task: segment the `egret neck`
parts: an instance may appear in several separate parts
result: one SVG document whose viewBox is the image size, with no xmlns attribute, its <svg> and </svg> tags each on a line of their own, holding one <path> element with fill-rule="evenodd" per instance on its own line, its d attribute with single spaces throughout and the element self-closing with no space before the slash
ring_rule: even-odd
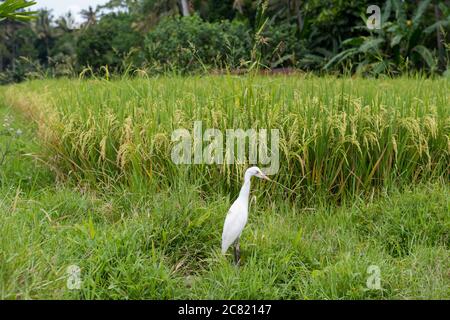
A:
<svg viewBox="0 0 450 320">
<path fill-rule="evenodd" d="M 252 175 L 248 172 L 246 172 L 244 179 L 244 183 L 241 188 L 239 195 L 239 197 L 243 203 L 247 204 L 246 205 L 247 211 L 248 209 L 249 198 L 251 182 L 251 177 Z"/>
</svg>

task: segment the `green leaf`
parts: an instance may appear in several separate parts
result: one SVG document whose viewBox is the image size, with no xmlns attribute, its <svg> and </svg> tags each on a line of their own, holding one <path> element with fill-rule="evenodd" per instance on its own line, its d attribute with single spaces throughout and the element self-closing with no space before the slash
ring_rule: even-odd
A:
<svg viewBox="0 0 450 320">
<path fill-rule="evenodd" d="M 450 21 L 440 20 L 442 21 L 439 21 L 426 28 L 423 32 L 426 34 L 429 34 L 436 31 L 449 26 L 450 25 Z"/>
<path fill-rule="evenodd" d="M 399 24 L 403 26 L 406 24 L 406 16 L 405 12 L 404 3 L 402 0 L 391 0 L 394 8 L 395 10 L 396 18 Z"/>
<path fill-rule="evenodd" d="M 415 29 L 420 25 L 421 19 L 423 15 L 427 9 L 430 3 L 430 0 L 423 0 L 425 1 L 421 1 L 416 11 L 412 20 L 413 25 L 413 29 Z"/>
<path fill-rule="evenodd" d="M 359 47 L 359 51 L 365 53 L 372 49 L 378 49 L 378 46 L 385 41 L 384 39 L 380 38 L 371 39 L 369 38 Z"/>
<path fill-rule="evenodd" d="M 413 51 L 417 52 L 427 64 L 430 69 L 433 70 L 435 69 L 436 63 L 432 53 L 431 54 L 430 50 L 425 47 L 421 45 L 417 45 L 419 46 L 414 47 Z"/>
<path fill-rule="evenodd" d="M 323 69 L 327 69 L 334 64 L 336 64 L 340 63 L 349 57 L 357 53 L 358 53 L 358 49 L 354 48 L 350 48 L 341 52 L 332 58 L 323 68 Z"/>
<path fill-rule="evenodd" d="M 280 65 L 284 62 L 288 60 L 293 58 L 294 56 L 293 54 L 289 54 L 287 55 L 286 55 L 282 57 L 281 57 L 276 61 L 272 63 L 271 64 L 271 68 L 275 68 Z"/>
<path fill-rule="evenodd" d="M 450 69 L 447 69 L 443 74 L 443 76 L 450 79 Z"/>
<path fill-rule="evenodd" d="M 385 61 L 379 61 L 381 62 L 374 63 L 372 67 L 373 73 L 378 75 L 386 71 L 387 67 L 387 65 Z M 370 180 L 371 179 L 367 180 L 370 181 Z"/>
<path fill-rule="evenodd" d="M 400 35 L 396 35 L 391 41 L 391 47 L 393 47 L 399 44 L 403 37 L 403 35 L 399 34 Z"/>
<path fill-rule="evenodd" d="M 0 4 L 0 21 L 6 19 L 6 18 L 14 20 L 22 21 L 26 21 L 35 18 L 36 11 L 22 11 L 26 8 L 36 4 L 36 2 L 32 1 L 28 2 L 24 0 L 7 0 Z"/>
<path fill-rule="evenodd" d="M 383 26 L 386 22 L 387 22 L 391 14 L 392 8 L 392 4 L 390 0 L 387 0 L 385 6 L 384 10 L 383 10 L 381 22 Z"/>
<path fill-rule="evenodd" d="M 361 37 L 363 36 L 359 37 L 356 37 L 344 40 L 342 43 L 343 46 L 347 46 L 348 45 L 354 47 L 356 47 L 362 45 L 364 43 L 365 37 Z"/>
</svg>

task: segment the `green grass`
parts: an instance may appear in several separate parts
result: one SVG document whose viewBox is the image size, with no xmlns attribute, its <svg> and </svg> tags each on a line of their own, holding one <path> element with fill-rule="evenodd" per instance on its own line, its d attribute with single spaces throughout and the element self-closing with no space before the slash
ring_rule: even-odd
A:
<svg viewBox="0 0 450 320">
<path fill-rule="evenodd" d="M 249 80 L 219 77 L 213 85 L 210 78 L 187 78 L 85 82 L 68 80 L 33 82 L 1 89 L 9 106 L 0 104 L 0 123 L 7 114 L 15 118 L 11 126 L 24 132 L 20 137 L 0 136 L 0 147 L 12 140 L 10 153 L 0 171 L 0 299 L 165 299 L 169 298 L 256 299 L 450 299 L 450 238 L 450 187 L 448 182 L 449 100 L 448 82 L 441 80 L 401 79 L 397 80 L 355 80 L 279 78 Z M 197 117 L 211 124 L 214 112 L 232 112 L 233 105 L 251 110 L 250 119 L 261 119 L 261 127 L 271 123 L 275 127 L 292 120 L 279 128 L 294 135 L 285 141 L 289 149 L 277 180 L 295 189 L 297 196 L 286 194 L 265 182 L 255 180 L 249 220 L 242 237 L 242 266 L 236 269 L 230 255 L 220 256 L 220 241 L 223 221 L 241 180 L 241 166 L 221 168 L 202 166 L 182 170 L 171 164 L 166 152 L 170 146 L 163 137 L 173 128 L 188 124 Z M 308 132 L 311 124 L 324 126 L 344 111 L 350 116 L 356 110 L 345 104 L 347 94 L 350 100 L 373 106 L 357 113 L 355 134 L 363 150 L 360 154 L 343 142 L 344 150 L 338 144 L 339 130 Z M 133 115 L 129 157 L 124 167 L 117 164 L 117 153 L 121 146 L 127 118 Z M 250 125 L 241 111 L 218 118 L 220 128 Z M 77 264 L 81 269 L 82 285 L 80 290 L 68 290 L 66 268 Z M 381 290 L 367 289 L 367 267 L 377 265 L 381 271 Z M 374 172 L 374 164 L 394 136 L 399 139 L 391 162 L 383 157 Z M 375 131 L 381 148 L 362 144 L 365 129 Z M 301 162 L 293 161 L 295 152 L 305 159 L 305 183 L 297 186 L 295 180 L 301 173 Z M 317 139 L 306 144 L 294 122 L 311 121 L 303 133 Z M 330 175 L 343 177 L 342 194 L 334 189 Z M 312 105 L 317 98 L 330 111 L 315 113 Z M 107 141 L 104 161 L 99 161 L 102 153 L 100 143 L 106 135 Z M 400 125 L 401 121 L 418 124 L 410 131 Z M 292 113 L 275 111 L 286 103 Z M 184 110 L 179 122 L 174 121 L 177 110 Z M 383 104 L 390 111 L 377 118 Z M 344 136 L 353 134 L 350 120 Z M 254 90 L 251 97 L 244 92 L 247 86 Z M 350 167 L 336 161 L 344 156 Z M 151 175 L 143 174 L 143 168 L 152 168 Z M 308 173 L 318 166 L 324 172 Z M 116 120 L 108 122 L 107 114 L 114 115 Z M 391 118 L 395 109 L 399 110 L 398 118 Z M 416 145 L 413 134 L 422 139 Z"/>
</svg>

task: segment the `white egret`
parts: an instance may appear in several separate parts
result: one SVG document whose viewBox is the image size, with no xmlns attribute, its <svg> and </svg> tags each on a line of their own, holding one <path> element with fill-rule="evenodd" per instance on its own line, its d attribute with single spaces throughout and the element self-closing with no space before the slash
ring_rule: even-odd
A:
<svg viewBox="0 0 450 320">
<path fill-rule="evenodd" d="M 252 167 L 247 169 L 244 176 L 244 182 L 238 197 L 232 205 L 229 210 L 225 220 L 222 237 L 222 254 L 225 254 L 229 247 L 234 243 L 234 255 L 235 263 L 239 265 L 240 257 L 239 238 L 247 222 L 248 216 L 249 197 L 250 191 L 251 177 L 255 176 L 262 179 L 271 180 L 257 167 Z"/>
</svg>

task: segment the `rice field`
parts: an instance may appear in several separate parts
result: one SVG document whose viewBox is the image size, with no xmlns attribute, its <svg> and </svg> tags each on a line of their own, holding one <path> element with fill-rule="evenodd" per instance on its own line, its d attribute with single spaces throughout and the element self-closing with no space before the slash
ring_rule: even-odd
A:
<svg viewBox="0 0 450 320">
<path fill-rule="evenodd" d="M 450 299 L 449 259 L 450 207 L 450 80 L 443 79 L 399 78 L 395 80 L 297 76 L 247 76 L 168 77 L 112 80 L 95 79 L 34 81 L 0 88 L 0 121 L 6 116 L 14 119 L 9 126 L 24 133 L 20 135 L 0 135 L 1 146 L 11 145 L 10 152 L 0 167 L 0 298 L 7 299 L 158 299 L 181 298 L 212 299 Z M 254 183 L 249 222 L 242 237 L 242 267 L 233 267 L 231 256 L 222 257 L 219 250 L 222 224 L 229 207 L 237 195 L 248 163 L 176 165 L 171 157 L 173 131 L 182 127 L 192 132 L 195 121 L 201 121 L 204 129 L 278 129 L 280 170 L 271 177 L 279 184 L 258 181 Z M 73 290 L 67 288 L 67 268 L 72 265 L 80 266 L 82 280 L 81 288 Z M 382 287 L 373 290 L 367 283 L 369 266 L 379 267 Z"/>
</svg>

